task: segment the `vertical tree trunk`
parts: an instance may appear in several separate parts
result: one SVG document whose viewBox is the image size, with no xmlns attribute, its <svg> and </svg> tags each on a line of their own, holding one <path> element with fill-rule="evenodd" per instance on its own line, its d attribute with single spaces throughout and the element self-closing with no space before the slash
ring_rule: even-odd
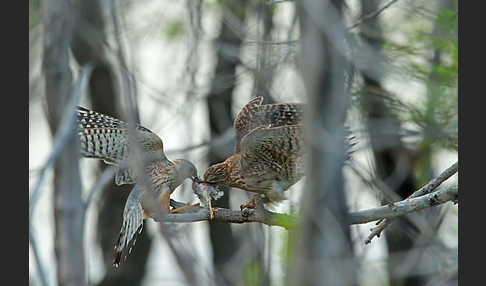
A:
<svg viewBox="0 0 486 286">
<path fill-rule="evenodd" d="M 57 275 L 58 285 L 86 285 L 84 250 L 83 239 L 84 235 L 82 222 L 83 208 L 82 193 L 78 162 L 79 154 L 79 144 L 77 136 L 73 135 L 64 146 L 54 166 L 54 204 L 55 238 L 54 244 L 57 263 Z M 47 114 L 50 130 L 53 136 L 57 133 L 65 109 L 71 95 L 72 74 L 69 67 L 69 47 L 72 35 L 71 8 L 68 1 L 48 0 L 42 2 L 44 33 L 44 43 L 43 68 L 46 86 Z"/>
<path fill-rule="evenodd" d="M 102 11 L 101 2 L 92 0 L 83 0 L 75 2 L 77 7 L 76 20 L 71 48 L 75 58 L 80 65 L 90 63 L 94 65 L 89 84 L 89 92 L 93 110 L 121 119 L 120 106 L 121 99 L 117 92 L 118 88 L 115 74 L 110 64 L 106 59 L 104 55 L 105 50 L 104 43 L 106 36 L 104 30 L 105 25 Z M 120 265 L 119 269 L 113 269 L 113 248 L 120 230 L 124 206 L 129 193 L 133 185 L 116 186 L 113 181 L 102 192 L 98 209 L 97 235 L 102 251 L 106 273 L 99 285 L 140 285 L 144 275 L 152 239 L 143 232 L 137 240 L 136 246 L 126 261 Z M 108 167 L 104 162 L 100 162 L 99 166 L 102 170 Z"/>
<path fill-rule="evenodd" d="M 301 201 L 301 214 L 299 226 L 294 234 L 296 243 L 293 252 L 293 263 L 290 270 L 290 285 L 356 285 L 356 267 L 353 262 L 353 258 L 342 173 L 345 152 L 344 145 L 344 120 L 349 98 L 345 91 L 344 79 L 346 60 L 344 56 L 345 32 L 342 16 L 342 1 L 307 0 L 297 2 L 298 12 L 302 36 L 302 73 L 308 97 L 306 140 L 309 145 L 309 164 L 307 172 L 308 179 Z"/>
</svg>

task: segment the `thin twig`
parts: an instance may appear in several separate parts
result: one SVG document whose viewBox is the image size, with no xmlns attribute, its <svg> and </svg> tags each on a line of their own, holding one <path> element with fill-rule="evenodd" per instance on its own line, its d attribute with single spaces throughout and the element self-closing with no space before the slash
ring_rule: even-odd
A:
<svg viewBox="0 0 486 286">
<path fill-rule="evenodd" d="M 377 16 L 382 12 L 393 4 L 399 0 L 392 0 L 386 4 L 381 8 L 373 12 L 366 15 L 359 19 L 356 23 L 346 29 L 350 30 L 358 26 L 365 21 L 369 19 Z"/>
<path fill-rule="evenodd" d="M 449 178 L 458 171 L 458 162 L 457 162 L 443 172 L 437 177 L 412 194 L 406 199 L 416 198 L 420 196 L 424 196 L 425 194 L 429 193 L 439 186 L 443 182 Z M 379 237 L 382 232 L 387 226 L 391 224 L 392 220 L 386 219 L 379 222 L 377 226 L 371 229 L 371 233 L 365 241 L 365 244 L 369 244 L 374 237 Z"/>
<path fill-rule="evenodd" d="M 247 45 L 296 45 L 300 43 L 302 39 L 298 39 L 294 40 L 288 39 L 288 40 L 279 41 L 275 41 L 255 40 L 248 40 L 242 41 L 242 44 Z"/>
<path fill-rule="evenodd" d="M 440 174 L 439 176 L 432 180 L 420 189 L 415 192 L 406 199 L 418 197 L 429 193 L 436 188 L 443 182 L 449 178 L 453 175 L 458 171 L 458 161 L 451 166 Z"/>
<path fill-rule="evenodd" d="M 269 0 L 264 4 L 269 5 L 277 4 L 287 2 L 292 2 L 295 0 Z"/>
</svg>

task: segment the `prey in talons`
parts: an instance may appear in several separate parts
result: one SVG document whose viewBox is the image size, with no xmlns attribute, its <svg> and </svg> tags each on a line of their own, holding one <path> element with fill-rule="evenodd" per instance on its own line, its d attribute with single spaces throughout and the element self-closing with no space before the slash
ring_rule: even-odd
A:
<svg viewBox="0 0 486 286">
<path fill-rule="evenodd" d="M 220 187 L 215 184 L 205 182 L 198 177 L 194 177 L 193 180 L 192 188 L 194 192 L 198 197 L 200 201 L 203 206 L 209 208 L 209 214 L 211 221 L 214 217 L 214 211 L 211 202 L 213 199 L 216 200 L 222 197 L 224 193 L 220 188 Z"/>
</svg>

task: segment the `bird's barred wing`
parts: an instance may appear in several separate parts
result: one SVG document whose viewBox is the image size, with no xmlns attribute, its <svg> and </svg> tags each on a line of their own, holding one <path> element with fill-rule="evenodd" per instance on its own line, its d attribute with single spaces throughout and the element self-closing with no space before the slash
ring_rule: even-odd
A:
<svg viewBox="0 0 486 286">
<path fill-rule="evenodd" d="M 301 123 L 303 114 L 304 105 L 297 103 L 285 103 L 261 105 L 263 98 L 261 97 L 257 97 L 245 105 L 238 114 L 234 121 L 234 127 L 236 131 L 236 138 L 235 153 L 239 153 L 241 148 L 241 139 L 257 127 L 276 127 L 290 125 L 297 125 Z"/>
<path fill-rule="evenodd" d="M 133 155 L 133 147 L 129 142 L 129 128 L 128 124 L 120 120 L 107 115 L 92 111 L 82 107 L 78 107 L 77 117 L 78 121 L 78 134 L 80 138 L 81 148 L 81 155 L 85 157 L 101 159 L 110 164 L 117 165 L 119 169 L 116 175 L 116 183 L 119 184 L 135 183 L 135 173 L 129 164 L 133 162 L 131 159 Z M 163 142 L 158 136 L 143 126 L 137 125 L 134 130 L 136 144 L 140 144 L 144 155 L 148 157 L 148 160 L 167 160 L 163 150 Z"/>
<path fill-rule="evenodd" d="M 233 126 L 236 131 L 237 137 L 237 146 L 242 137 L 247 134 L 251 129 L 250 123 L 255 121 L 256 114 L 258 113 L 258 109 L 261 105 L 263 101 L 263 97 L 260 96 L 253 99 L 244 106 L 237 115 L 234 121 Z"/>
<path fill-rule="evenodd" d="M 241 141 L 241 159 L 243 171 L 251 173 L 251 168 L 257 168 L 262 164 L 268 166 L 284 178 L 295 178 L 301 176 L 303 169 L 302 159 L 305 154 L 304 138 L 303 131 L 303 126 L 299 125 L 285 125 L 287 126 L 271 127 L 272 128 L 258 127 L 243 137 Z"/>
<path fill-rule="evenodd" d="M 277 104 L 271 104 L 263 105 L 259 107 L 257 119 L 255 123 L 256 125 L 252 130 L 257 127 L 263 126 L 270 127 L 277 127 L 291 125 L 298 125 L 302 123 L 303 114 L 304 108 L 304 104 L 296 103 L 279 103 Z"/>
</svg>

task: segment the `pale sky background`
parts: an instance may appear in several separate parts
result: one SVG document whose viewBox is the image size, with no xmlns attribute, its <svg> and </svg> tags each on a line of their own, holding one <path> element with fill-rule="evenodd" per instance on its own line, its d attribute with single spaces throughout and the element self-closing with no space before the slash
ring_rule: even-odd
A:
<svg viewBox="0 0 486 286">
<path fill-rule="evenodd" d="M 213 1 L 204 1 L 203 29 L 197 78 L 198 87 L 191 109 L 185 104 L 186 88 L 180 80 L 184 72 L 187 50 L 185 36 L 175 41 L 169 41 L 163 32 L 169 21 L 179 19 L 187 22 L 187 15 L 184 9 L 185 1 L 168 1 L 146 0 L 137 2 L 128 13 L 125 34 L 129 48 L 133 55 L 134 69 L 138 74 L 138 92 L 141 123 L 161 137 L 166 151 L 184 148 L 209 139 L 206 104 L 204 98 L 208 90 L 214 64 L 214 49 L 210 41 L 218 35 L 220 12 L 212 6 Z M 34 216 L 34 226 L 41 257 L 51 283 L 55 280 L 55 265 L 53 244 L 52 181 L 52 171 L 48 172 Z M 164 285 L 185 285 L 183 277 L 175 265 L 172 254 L 158 232 L 155 222 L 148 225 L 151 234 L 158 238 L 154 241 L 148 266 L 149 270 L 144 282 L 145 286 L 157 285 L 164 280 Z M 29 170 L 36 170 L 44 164 L 51 148 L 51 139 L 40 101 L 35 99 L 29 106 Z M 352 227 L 353 235 L 363 239 L 357 239 L 356 254 L 363 254 L 367 262 L 362 267 L 367 267 L 362 279 L 372 285 L 386 279 L 384 236 L 365 246 L 363 241 L 374 223 Z M 284 68 L 277 73 L 272 91 L 279 102 L 303 102 L 301 81 L 293 70 Z M 99 247 L 92 247 L 95 234 L 95 204 L 88 211 L 85 246 L 89 280 L 95 282 L 102 278 L 104 272 Z M 367 188 L 346 168 L 344 172 L 350 190 L 349 199 L 351 210 L 360 210 L 379 206 L 371 192 L 359 191 Z M 204 265 L 211 265 L 211 255 L 207 222 L 199 222 L 189 225 L 193 230 L 191 243 L 198 258 L 205 261 Z M 386 88 L 410 100 L 421 100 L 426 88 L 417 82 L 409 81 L 405 82 L 391 78 L 385 81 Z M 450 209 L 440 232 L 449 247 L 457 247 L 457 206 L 447 205 Z M 243 73 L 237 84 L 234 114 L 250 99 L 253 84 L 250 75 L 239 68 L 238 73 Z M 275 36 L 283 41 L 289 24 L 288 20 L 294 13 L 293 4 L 288 2 L 277 6 L 285 12 L 276 17 Z M 88 192 L 95 182 L 94 160 L 80 159 L 84 192 Z M 433 163 L 437 174 L 457 161 L 457 153 L 439 151 Z M 273 239 L 271 260 L 278 263 L 280 246 L 278 237 L 285 231 L 278 227 L 265 227 L 267 238 L 269 233 Z M 202 147 L 183 155 L 193 161 L 202 175 L 207 165 L 205 158 L 207 147 Z M 175 191 L 173 199 L 185 201 L 197 201 L 190 191 L 190 182 L 186 181 L 184 189 Z M 382 15 L 385 19 L 404 16 L 400 13 L 401 5 L 399 1 Z M 303 181 L 287 192 L 291 202 L 297 200 Z M 354 155 L 365 167 L 371 163 L 369 153 L 359 152 Z M 232 197 L 232 208 L 237 208 L 246 199 L 240 191 L 235 190 L 239 195 Z M 37 270 L 29 247 L 29 272 L 37 279 Z M 166 91 L 171 97 L 162 104 L 154 99 L 161 96 L 153 90 Z M 282 269 L 271 267 L 274 280 L 282 279 Z M 250 58 L 254 53 L 254 46 L 243 51 L 244 59 L 255 60 Z M 288 211 L 290 202 L 279 204 L 275 210 L 283 212 Z M 38 179 L 34 172 L 29 172 L 29 187 Z M 201 271 L 201 285 L 210 285 L 205 274 Z M 182 154 L 169 154 L 169 159 L 175 159 Z M 248 29 L 254 34 L 257 29 L 249 24 Z M 398 30 L 395 39 L 405 39 Z M 88 106 L 85 99 L 81 106 Z M 34 72 L 39 69 L 38 65 L 33 68 Z M 236 229 L 242 226 L 232 225 Z"/>
</svg>

